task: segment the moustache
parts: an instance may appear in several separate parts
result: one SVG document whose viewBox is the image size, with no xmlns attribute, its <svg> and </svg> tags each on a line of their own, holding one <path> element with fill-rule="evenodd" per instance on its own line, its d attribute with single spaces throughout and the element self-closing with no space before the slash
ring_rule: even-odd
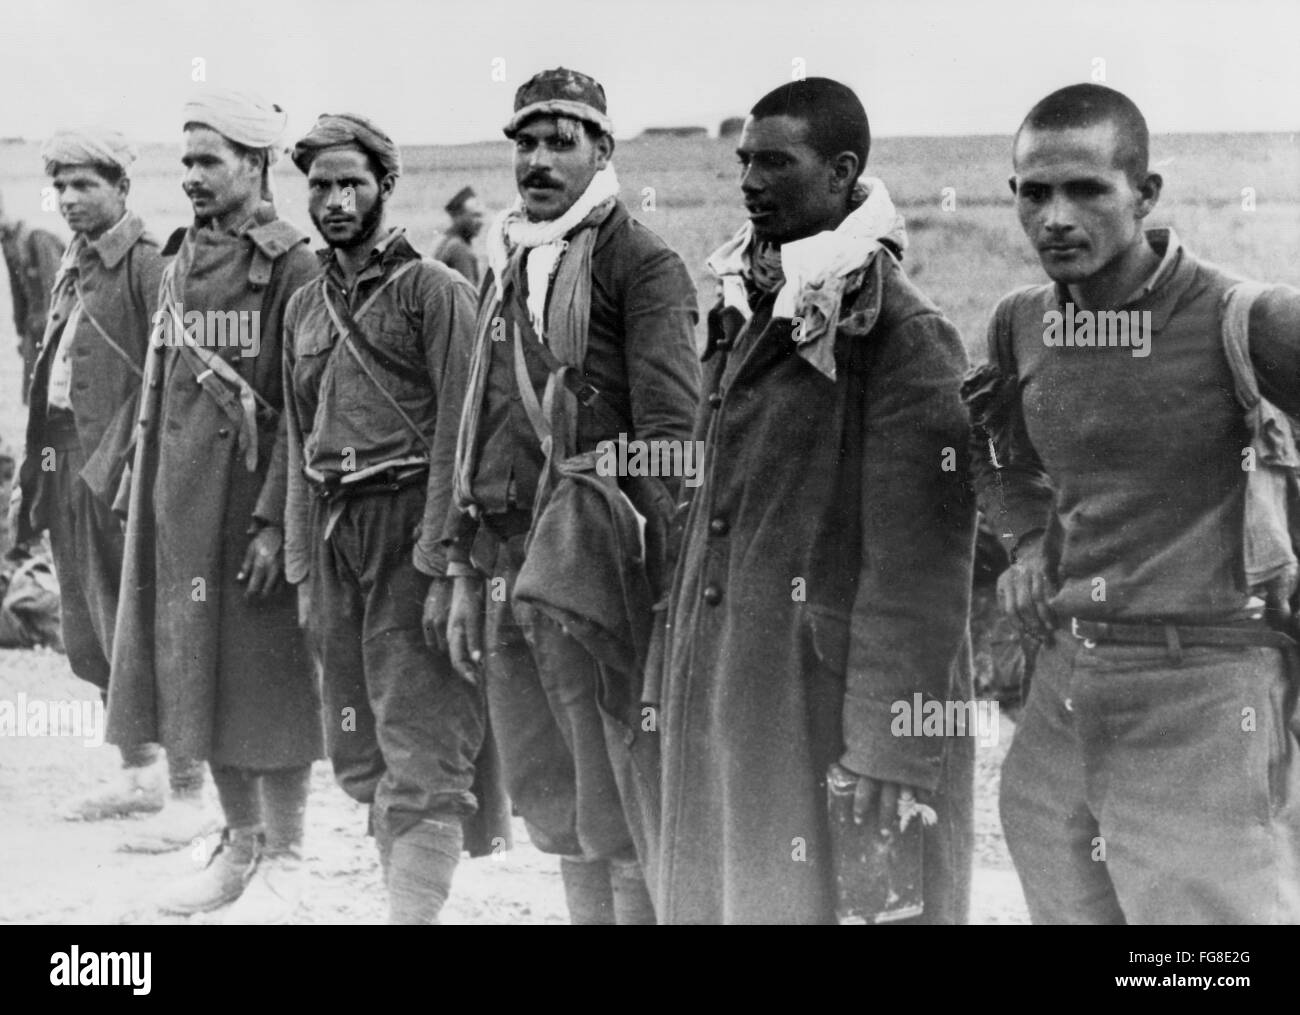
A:
<svg viewBox="0 0 1300 1015">
<path fill-rule="evenodd" d="M 530 188 L 555 189 L 561 189 L 561 185 L 543 173 L 529 173 L 521 182 L 521 187 Z"/>
</svg>

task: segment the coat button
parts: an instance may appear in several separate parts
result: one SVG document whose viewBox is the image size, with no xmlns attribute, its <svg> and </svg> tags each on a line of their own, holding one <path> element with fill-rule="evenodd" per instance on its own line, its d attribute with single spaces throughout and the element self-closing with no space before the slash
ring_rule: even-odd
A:
<svg viewBox="0 0 1300 1015">
<path fill-rule="evenodd" d="M 709 524 L 710 532 L 717 536 L 723 536 L 727 534 L 729 530 L 729 522 L 724 518 L 720 516 L 712 519 Z"/>
<path fill-rule="evenodd" d="M 711 606 L 716 606 L 721 602 L 723 594 L 721 589 L 716 584 L 709 584 L 703 591 L 703 597 L 706 603 Z"/>
<path fill-rule="evenodd" d="M 711 409 L 715 410 L 719 409 L 722 403 L 722 395 L 716 391 L 708 395 L 708 403 Z"/>
<path fill-rule="evenodd" d="M 223 427 L 218 430 L 218 436 L 224 438 L 228 437 L 230 433 L 229 428 Z"/>
</svg>

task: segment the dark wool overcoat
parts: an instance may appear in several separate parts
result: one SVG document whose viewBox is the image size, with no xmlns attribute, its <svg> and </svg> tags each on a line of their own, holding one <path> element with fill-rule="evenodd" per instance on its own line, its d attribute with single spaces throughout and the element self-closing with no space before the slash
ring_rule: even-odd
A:
<svg viewBox="0 0 1300 1015">
<path fill-rule="evenodd" d="M 177 251 L 177 291 L 186 311 L 243 311 L 260 313 L 258 354 L 245 357 L 237 346 L 217 350 L 275 411 L 260 411 L 256 469 L 248 471 L 239 442 L 239 427 L 204 389 L 176 346 L 164 347 L 157 386 L 143 390 L 149 424 L 139 435 L 129 501 L 121 601 L 114 640 L 107 739 L 121 745 L 158 741 L 170 752 L 229 766 L 267 770 L 307 764 L 321 756 L 321 718 L 313 670 L 297 623 L 295 590 L 285 583 L 268 599 L 245 601 L 245 585 L 236 580 L 255 523 L 283 526 L 287 476 L 281 357 L 282 320 L 289 296 L 320 271 L 303 234 L 279 218 L 267 203 L 239 230 L 187 229 Z"/>
<path fill-rule="evenodd" d="M 958 392 L 967 362 L 957 331 L 912 284 L 892 256 L 881 252 L 845 296 L 834 340 L 834 381 L 797 354 L 790 320 L 772 319 L 773 295 L 759 297 L 747 325 L 734 308 L 710 314 L 704 394 L 695 437 L 705 441 L 703 483 L 694 491 L 672 597 L 662 676 L 662 856 L 657 904 L 660 922 L 832 922 L 835 913 L 824 773 L 834 760 L 861 774 L 933 791 L 940 822 L 925 832 L 926 920 L 964 921 L 969 887 L 973 739 L 893 735 L 894 703 L 970 698 L 968 621 L 975 513 L 966 473 L 968 417 Z"/>
</svg>

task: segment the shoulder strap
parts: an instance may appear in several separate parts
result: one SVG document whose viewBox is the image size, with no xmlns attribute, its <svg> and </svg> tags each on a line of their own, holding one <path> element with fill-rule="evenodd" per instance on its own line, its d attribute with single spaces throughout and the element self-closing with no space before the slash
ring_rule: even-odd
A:
<svg viewBox="0 0 1300 1015">
<path fill-rule="evenodd" d="M 277 412 L 227 361 L 198 342 L 190 341 L 177 307 L 175 271 L 177 261 L 173 260 L 164 269 L 160 291 L 164 311 L 169 315 L 177 338 L 178 355 L 194 374 L 196 382 L 214 399 L 225 414 L 239 426 L 239 444 L 245 455 L 245 464 L 249 472 L 255 471 L 258 457 L 257 421 L 256 414 L 259 406 L 273 417 Z"/>
<path fill-rule="evenodd" d="M 143 372 L 133 359 L 106 331 L 90 311 L 81 288 L 79 277 L 74 282 L 76 294 L 81 306 L 81 313 L 88 320 L 99 335 L 118 355 L 124 359 L 128 366 L 137 377 L 143 377 Z"/>
<path fill-rule="evenodd" d="M 534 339 L 523 338 L 516 323 L 516 335 L 520 336 L 516 344 L 517 355 L 522 355 L 525 360 L 532 359 L 541 364 L 549 374 L 559 373 L 563 384 L 575 397 L 580 404 L 604 419 L 605 423 L 626 431 L 630 429 L 629 421 L 606 399 L 601 391 L 585 379 L 577 369 L 568 367 L 558 359 L 545 343 Z M 532 391 L 531 383 L 524 384 L 522 379 L 528 375 L 525 369 L 521 374 L 517 363 L 517 378 L 520 382 L 520 397 L 525 399 L 525 389 Z"/>
<path fill-rule="evenodd" d="M 375 374 L 357 349 L 358 344 L 382 364 L 400 375 L 409 376 L 413 371 L 368 341 L 345 305 L 340 309 L 331 297 L 326 280 L 322 276 L 321 285 L 322 295 L 326 309 L 340 335 L 340 344 L 344 346 L 373 385 L 431 454 L 432 449 L 427 437 L 386 386 Z M 360 307 L 356 316 L 360 316 L 372 306 L 379 294 L 398 278 L 419 264 L 420 260 L 412 260 L 398 268 Z"/>
<path fill-rule="evenodd" d="M 1261 396 L 1249 349 L 1249 318 L 1253 304 L 1269 287 L 1262 283 L 1246 281 L 1238 283 L 1229 288 L 1222 301 L 1221 337 L 1226 357 L 1233 376 L 1236 396 L 1239 402 L 1248 413 L 1260 403 Z"/>
</svg>

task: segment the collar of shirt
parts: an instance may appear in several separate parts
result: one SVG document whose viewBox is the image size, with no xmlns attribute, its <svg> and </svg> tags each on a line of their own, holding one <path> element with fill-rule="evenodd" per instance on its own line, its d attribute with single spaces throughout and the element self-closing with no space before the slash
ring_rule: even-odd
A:
<svg viewBox="0 0 1300 1015">
<path fill-rule="evenodd" d="M 1190 282 L 1194 267 L 1192 259 L 1183 257 L 1184 249 L 1175 231 L 1168 227 L 1146 229 L 1146 236 L 1151 247 L 1161 258 L 1159 265 L 1145 281 L 1118 305 L 1117 310 L 1141 304 L 1140 309 L 1151 311 L 1152 329 L 1160 330 L 1175 307 L 1180 296 Z M 1062 307 L 1071 300 L 1068 288 L 1059 282 L 1054 285 L 1054 296 L 1057 307 Z"/>
<path fill-rule="evenodd" d="M 105 267 L 111 270 L 117 266 L 144 232 L 144 224 L 138 215 L 128 210 L 120 220 L 97 239 L 86 244 L 88 249 L 95 252 Z"/>
<path fill-rule="evenodd" d="M 385 275 L 397 265 L 420 255 L 405 237 L 405 227 L 393 227 L 388 233 L 375 243 L 362 270 L 356 275 L 356 283 Z M 328 277 L 342 290 L 346 291 L 344 274 L 334 250 L 327 247 L 317 251 Z"/>
</svg>

